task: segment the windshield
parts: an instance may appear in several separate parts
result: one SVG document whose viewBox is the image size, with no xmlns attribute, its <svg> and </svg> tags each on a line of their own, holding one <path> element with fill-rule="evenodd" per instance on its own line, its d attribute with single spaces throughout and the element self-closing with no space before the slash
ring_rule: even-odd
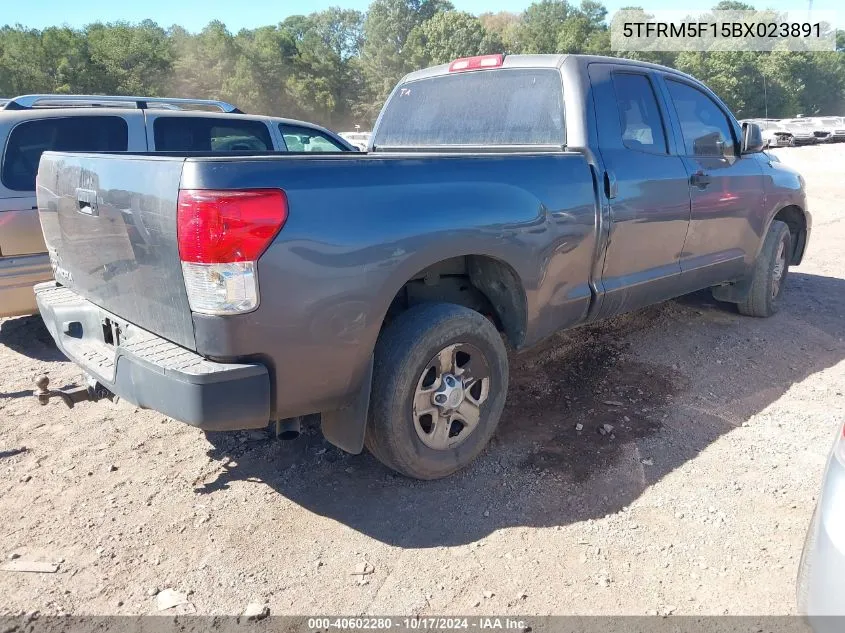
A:
<svg viewBox="0 0 845 633">
<path fill-rule="evenodd" d="M 512 145 L 564 145 L 561 78 L 557 69 L 500 69 L 442 75 L 403 84 L 395 91 L 386 105 L 376 132 L 375 148 L 398 147 Z"/>
</svg>

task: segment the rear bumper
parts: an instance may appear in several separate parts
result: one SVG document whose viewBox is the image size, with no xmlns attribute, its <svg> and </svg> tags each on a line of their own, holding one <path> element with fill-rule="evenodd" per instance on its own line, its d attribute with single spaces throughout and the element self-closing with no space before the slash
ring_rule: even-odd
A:
<svg viewBox="0 0 845 633">
<path fill-rule="evenodd" d="M 0 317 L 30 315 L 38 313 L 33 285 L 50 280 L 53 276 L 48 255 L 42 252 L 41 254 L 0 257 Z"/>
<path fill-rule="evenodd" d="M 270 419 L 270 381 L 267 368 L 261 364 L 217 363 L 124 321 L 100 308 L 68 289 L 51 282 L 35 287 L 35 294 L 42 318 L 60 350 L 71 360 L 110 391 L 137 406 L 158 411 L 168 416 L 205 430 L 215 431 L 266 427 Z M 108 334 L 117 338 L 117 345 L 108 344 L 105 339 Z"/>
</svg>

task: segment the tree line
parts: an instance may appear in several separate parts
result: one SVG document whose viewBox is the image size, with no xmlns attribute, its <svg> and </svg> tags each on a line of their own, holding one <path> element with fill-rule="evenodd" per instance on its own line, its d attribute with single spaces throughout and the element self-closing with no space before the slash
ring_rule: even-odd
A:
<svg viewBox="0 0 845 633">
<path fill-rule="evenodd" d="M 836 52 L 735 52 L 611 53 L 606 7 L 598 1 L 538 0 L 521 13 L 499 12 L 476 15 L 456 10 L 449 0 L 374 0 L 366 12 L 336 8 L 289 17 L 277 24 L 231 33 L 222 22 L 212 21 L 200 33 L 191 33 L 179 26 L 164 28 L 154 22 L 94 24 L 82 28 L 52 27 L 39 30 L 7 25 L 0 30 L 0 97 L 31 93 L 82 93 L 211 98 L 233 102 L 246 111 L 309 120 L 342 130 L 357 124 L 369 128 L 393 85 L 407 72 L 462 57 L 492 53 L 582 53 L 625 56 L 659 63 L 683 70 L 705 82 L 725 100 L 738 117 L 791 117 L 798 114 L 845 115 L 845 32 L 838 31 Z M 754 9 L 733 0 L 721 2 L 713 9 Z"/>
</svg>

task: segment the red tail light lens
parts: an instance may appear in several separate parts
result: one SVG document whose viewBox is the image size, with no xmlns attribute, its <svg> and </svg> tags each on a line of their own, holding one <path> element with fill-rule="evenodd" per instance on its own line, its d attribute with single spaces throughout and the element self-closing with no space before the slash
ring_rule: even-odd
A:
<svg viewBox="0 0 845 633">
<path fill-rule="evenodd" d="M 285 223 L 288 213 L 287 199 L 283 191 L 278 189 L 255 189 L 238 191 L 222 190 L 180 190 L 177 211 L 177 236 L 180 259 L 184 262 L 205 263 L 224 263 L 256 261 L 268 246 Z"/>
<path fill-rule="evenodd" d="M 490 68 L 497 68 L 502 66 L 504 57 L 502 54 L 497 54 L 493 55 L 488 55 L 464 58 L 454 60 L 449 66 L 449 72 L 457 72 Z"/>
</svg>

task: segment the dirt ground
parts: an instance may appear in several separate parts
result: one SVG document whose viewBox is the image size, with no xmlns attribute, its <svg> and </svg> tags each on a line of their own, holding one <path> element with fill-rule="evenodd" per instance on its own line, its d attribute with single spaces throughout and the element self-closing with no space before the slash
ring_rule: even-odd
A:
<svg viewBox="0 0 845 633">
<path fill-rule="evenodd" d="M 57 573 L 0 572 L 0 613 L 155 614 L 169 588 L 189 602 L 168 611 L 239 615 L 249 603 L 267 604 L 273 614 L 794 614 L 795 575 L 823 466 L 845 403 L 845 225 L 841 201 L 845 196 L 845 145 L 781 149 L 776 156 L 801 170 L 807 180 L 814 226 L 806 261 L 790 273 L 783 312 L 768 320 L 746 318 L 702 292 L 594 327 L 569 332 L 512 359 L 509 404 L 491 448 L 467 471 L 439 482 L 419 483 L 391 474 L 367 454 L 352 457 L 326 444 L 315 426 L 294 442 L 272 441 L 260 432 L 208 435 L 152 412 L 121 405 L 85 403 L 70 411 L 57 402 L 41 408 L 30 395 L 35 377 L 46 372 L 56 386 L 76 381 L 79 372 L 59 354 L 37 317 L 4 320 L 0 329 L 0 557 L 58 563 Z M 613 436 L 596 432 L 605 422 L 614 426 Z"/>
</svg>

